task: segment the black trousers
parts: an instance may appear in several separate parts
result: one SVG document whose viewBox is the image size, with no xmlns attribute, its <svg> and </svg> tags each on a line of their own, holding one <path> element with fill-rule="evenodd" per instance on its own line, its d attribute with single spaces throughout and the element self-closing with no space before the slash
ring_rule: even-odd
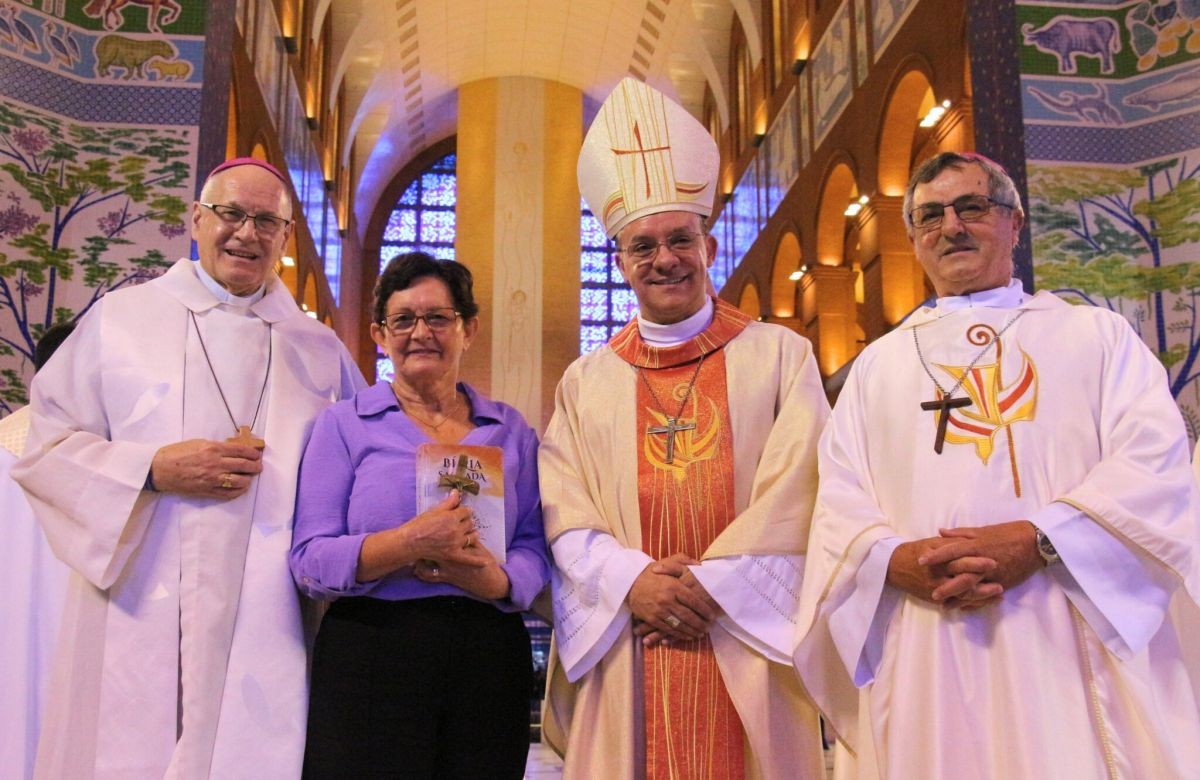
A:
<svg viewBox="0 0 1200 780">
<path fill-rule="evenodd" d="M 304 773 L 309 780 L 356 778 L 470 778 L 523 778 L 530 740 L 530 703 L 533 674 L 529 635 L 519 614 L 504 613 L 487 604 L 460 597 L 434 597 L 407 601 L 384 601 L 368 598 L 347 598 L 334 603 L 323 619 L 315 644 Z"/>
</svg>

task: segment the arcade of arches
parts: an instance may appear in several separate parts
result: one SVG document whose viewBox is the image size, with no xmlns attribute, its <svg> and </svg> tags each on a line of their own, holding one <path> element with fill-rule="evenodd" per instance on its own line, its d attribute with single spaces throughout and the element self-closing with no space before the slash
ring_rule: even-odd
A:
<svg viewBox="0 0 1200 780">
<path fill-rule="evenodd" d="M 464 14 L 461 28 L 430 23 L 449 3 L 352 0 L 182 0 L 184 19 L 160 32 L 181 60 L 139 87 L 155 94 L 196 95 L 193 169 L 206 170 L 226 156 L 255 156 L 289 172 L 298 219 L 279 274 L 307 314 L 337 330 L 369 380 L 377 375 L 376 350 L 369 337 L 370 302 L 381 261 L 402 247 L 426 246 L 425 226 L 400 238 L 407 216 L 392 217 L 413 184 L 429 174 L 443 177 L 425 224 L 437 232 L 435 253 L 463 260 L 473 271 L 484 325 L 464 362 L 463 377 L 483 391 L 516 407 L 539 430 L 549 421 L 557 379 L 580 352 L 602 344 L 634 311 L 632 295 L 612 268 L 611 250 L 581 207 L 574 168 L 584 132 L 605 95 L 623 75 L 641 78 L 682 103 L 714 134 L 721 152 L 719 194 L 709 226 L 720 247 L 710 272 L 719 295 L 756 317 L 792 328 L 812 340 L 830 393 L 863 346 L 891 329 L 930 294 L 905 235 L 900 203 L 912 167 L 937 151 L 975 149 L 977 124 L 967 4 L 950 0 L 729 0 L 701 4 L 646 0 L 577 0 L 566 5 L 493 2 L 514 24 L 480 28 Z M 159 242 L 166 257 L 187 251 L 175 224 L 165 224 Z M 629 53 L 600 45 L 637 21 Z M 67 15 L 79 35 L 103 36 L 99 20 Z M 149 23 L 141 7 L 121 19 L 127 30 Z M 168 72 L 194 92 L 162 92 Z M 95 72 L 96 89 L 128 88 L 111 82 Z M 504 37 L 519 27 L 527 31 L 519 47 Z M 452 154 L 454 172 L 433 170 Z M 68 60 L 77 81 L 88 66 Z"/>
<path fill-rule="evenodd" d="M 313 314 L 334 326 L 351 346 L 368 378 L 375 374 L 377 354 L 367 335 L 371 291 L 388 239 L 389 221 L 403 194 L 446 154 L 458 153 L 458 177 L 454 253 L 474 270 L 485 317 L 482 335 L 463 369 L 472 382 L 517 406 L 536 426 L 549 420 L 556 378 L 571 360 L 631 316 L 630 300 L 585 226 L 581 235 L 573 171 L 575 153 L 598 100 L 590 94 L 555 82 L 526 77 L 498 77 L 459 85 L 457 123 L 440 141 L 426 144 L 395 171 L 372 204 L 341 203 L 336 211 L 346 216 L 340 303 L 336 306 L 320 262 L 297 230 L 296 267 L 280 268 L 284 279 Z M 757 234 L 729 258 L 718 293 L 755 318 L 786 325 L 814 342 L 830 393 L 836 393 L 841 376 L 863 345 L 895 326 L 931 293 L 910 248 L 900 211 L 904 188 L 913 166 L 939 151 L 974 149 L 969 54 L 963 4 L 940 0 L 917 1 L 885 50 L 877 53 L 838 118 L 809 150 L 809 127 L 802 128 L 802 164 L 771 215 L 759 216 Z M 733 12 L 728 33 L 727 73 L 705 88 L 699 111 L 721 145 L 724 199 L 709 222 L 718 224 L 735 188 L 756 165 L 765 165 L 763 135 L 785 111 L 796 111 L 791 94 L 805 89 L 819 107 L 816 78 L 800 69 L 835 17 L 824 4 L 803 0 L 763 0 L 758 19 Z M 260 125 L 252 76 L 235 65 L 230 110 L 230 153 L 253 152 L 278 162 L 282 151 L 276 139 L 248 137 L 248 127 Z M 347 162 L 331 172 L 333 196 L 363 197 L 351 180 L 362 167 L 361 152 L 340 129 L 329 136 L 340 145 L 328 158 Z M 274 0 L 278 7 L 297 4 L 294 19 L 309 25 L 316 11 L 295 0 Z M 299 51 L 298 82 L 316 66 L 307 63 L 326 49 Z M 926 128 L 920 124 L 934 106 L 947 107 L 939 121 Z M 325 23 L 316 37 L 337 36 Z M 344 94 L 324 102 L 341 107 Z M 337 81 L 325 76 L 323 90 Z"/>
</svg>

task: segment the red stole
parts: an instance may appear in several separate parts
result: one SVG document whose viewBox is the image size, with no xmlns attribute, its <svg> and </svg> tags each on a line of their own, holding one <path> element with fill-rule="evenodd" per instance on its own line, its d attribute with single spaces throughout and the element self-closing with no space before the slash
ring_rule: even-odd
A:
<svg viewBox="0 0 1200 780">
<path fill-rule="evenodd" d="M 745 328 L 750 318 L 718 299 L 710 326 L 691 340 L 673 347 L 655 348 L 643 341 L 633 321 L 609 342 L 617 355 L 639 369 L 637 400 L 639 505 L 643 551 L 657 559 L 681 552 L 698 559 L 735 516 L 732 444 L 723 346 Z M 658 646 L 644 653 L 646 778 L 743 778 L 745 764 L 743 727 L 721 677 L 709 639 L 693 642 Z M 678 423 L 696 427 L 675 432 L 673 460 L 666 463 L 667 433 L 650 433 L 678 414 Z M 686 389 L 696 376 L 690 397 Z"/>
</svg>

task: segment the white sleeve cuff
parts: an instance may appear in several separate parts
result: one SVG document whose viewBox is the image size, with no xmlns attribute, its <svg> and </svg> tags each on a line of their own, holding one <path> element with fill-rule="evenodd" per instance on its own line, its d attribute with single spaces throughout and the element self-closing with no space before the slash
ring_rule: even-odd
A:
<svg viewBox="0 0 1200 780">
<path fill-rule="evenodd" d="M 1138 553 L 1082 512 L 1065 503 L 1053 502 L 1033 515 L 1029 520 L 1048 537 L 1061 558 L 1061 563 L 1049 566 L 1046 572 L 1057 582 L 1088 624 L 1109 650 L 1123 660 L 1127 660 L 1146 646 L 1160 628 L 1177 582 L 1166 569 L 1148 557 Z"/>
<path fill-rule="evenodd" d="M 710 559 L 690 568 L 704 588 L 724 611 L 717 621 L 735 637 L 771 661 L 790 665 L 796 642 L 796 619 L 801 581 L 804 569 L 804 556 L 764 555 L 743 555 Z"/>
<path fill-rule="evenodd" d="M 576 529 L 561 534 L 550 546 L 556 566 L 552 572 L 553 606 L 559 653 L 566 676 L 574 683 L 599 662 L 629 625 L 631 614 L 625 604 L 625 599 L 635 579 L 654 560 L 642 551 L 624 547 L 610 534 L 587 529 Z"/>
<path fill-rule="evenodd" d="M 873 682 L 882 656 L 886 630 L 902 593 L 893 588 L 885 588 L 888 566 L 895 549 L 904 541 L 900 536 L 882 538 L 874 543 L 856 574 L 853 591 L 829 616 L 829 631 L 842 662 L 857 688 Z"/>
</svg>

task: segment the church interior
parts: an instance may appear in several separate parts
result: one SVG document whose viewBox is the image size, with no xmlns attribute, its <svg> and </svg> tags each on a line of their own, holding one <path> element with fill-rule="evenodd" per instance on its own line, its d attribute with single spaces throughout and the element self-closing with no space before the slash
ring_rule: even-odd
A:
<svg viewBox="0 0 1200 780">
<path fill-rule="evenodd" d="M 1166 327 L 1145 335 L 1157 353 L 1183 355 L 1171 364 L 1173 386 L 1195 437 L 1194 344 L 1174 303 L 1192 290 L 1108 290 L 1063 218 L 1102 219 L 1103 172 L 1144 171 L 1133 200 L 1147 200 L 1192 178 L 1188 172 L 1156 182 L 1146 163 L 1186 163 L 1197 111 L 1196 92 L 1186 90 L 1200 43 L 1186 9 L 1155 2 L 1149 18 L 1110 4 L 985 3 L 938 0 L 253 0 L 64 3 L 60 0 L 5 2 L 0 27 L 7 161 L 33 165 L 56 128 L 68 145 L 84 146 L 78 123 L 112 132 L 93 151 L 105 166 L 118 158 L 117 128 L 138 126 L 164 144 L 170 174 L 104 182 L 104 195 L 48 220 L 49 245 L 24 274 L 8 268 L 0 328 L 6 339 L 4 413 L 24 402 L 33 338 L 56 319 L 76 317 L 107 290 L 147 278 L 190 249 L 180 214 L 215 161 L 238 155 L 259 157 L 288 172 L 299 208 L 296 233 L 278 273 L 307 313 L 335 329 L 369 380 L 389 367 L 368 336 L 369 304 L 380 266 L 400 251 L 418 247 L 468 264 L 484 307 L 480 338 L 463 364 L 466 376 L 483 390 L 514 405 L 539 429 L 548 421 L 556 380 L 574 358 L 606 341 L 636 309 L 630 292 L 612 266 L 609 244 L 579 197 L 574 166 L 582 137 L 603 98 L 622 77 L 631 76 L 663 91 L 711 129 L 721 151 L 719 195 L 708 223 L 719 249 L 710 274 L 717 294 L 753 317 L 790 327 L 813 341 L 831 399 L 855 355 L 933 293 L 911 251 L 900 212 L 904 184 L 915 165 L 942 150 L 976 150 L 1007 166 L 1024 193 L 1031 218 L 1017 257 L 1020 278 L 1143 319 L 1166 317 Z M 1108 15 L 1130 31 L 1129 43 L 1113 55 L 1053 40 L 1058 19 L 1072 14 L 1082 19 Z M 3 174 L 9 204 L 0 250 L 19 261 L 21 237 L 43 220 L 15 168 Z M 1189 240 L 1130 245 L 1129 268 L 1186 262 Z M 71 266 L 87 266 L 86 236 L 99 232 L 107 264 L 101 273 L 73 274 Z M 1095 182 L 1071 194 L 1055 191 L 1057 176 L 1075 171 Z M 1133 202 L 1111 221 L 1120 232 L 1143 233 Z M 21 121 L 26 112 L 43 117 L 39 131 Z M 56 280 L 52 252 L 67 266 Z"/>
<path fill-rule="evenodd" d="M 633 76 L 676 100 L 709 129 L 721 152 L 718 196 L 706 225 L 719 245 L 710 273 L 716 294 L 756 320 L 784 325 L 812 341 L 827 395 L 834 401 L 857 354 L 934 296 L 906 234 L 901 202 L 911 171 L 941 151 L 977 151 L 1004 165 L 1019 186 L 1028 217 L 1016 255 L 1016 274 L 1028 289 L 1048 288 L 1080 305 L 1106 306 L 1128 317 L 1164 364 L 1193 441 L 1200 430 L 1197 233 L 1200 198 L 1185 198 L 1200 179 L 1200 19 L 1187 3 L 1043 0 L 121 0 L 2 0 L 0 15 L 0 417 L 27 403 L 35 338 L 54 322 L 75 320 L 106 292 L 153 278 L 190 252 L 186 213 L 208 171 L 227 157 L 255 157 L 287 173 L 296 205 L 296 229 L 276 272 L 307 314 L 336 331 L 368 381 L 390 377 L 390 363 L 370 337 L 373 285 L 392 256 L 417 249 L 465 263 L 474 275 L 482 328 L 463 361 L 463 377 L 484 393 L 514 406 L 540 433 L 551 418 L 556 384 L 571 361 L 608 341 L 636 312 L 636 301 L 613 264 L 613 245 L 580 197 L 575 168 L 581 142 L 603 99 L 622 78 Z M 81 184 L 70 202 L 57 202 L 38 178 L 64 159 Z M 1112 48 L 1066 31 L 1103 29 L 1102 19 L 1122 32 Z M 546 652 L 548 628 L 534 626 L 537 652 Z"/>
</svg>

